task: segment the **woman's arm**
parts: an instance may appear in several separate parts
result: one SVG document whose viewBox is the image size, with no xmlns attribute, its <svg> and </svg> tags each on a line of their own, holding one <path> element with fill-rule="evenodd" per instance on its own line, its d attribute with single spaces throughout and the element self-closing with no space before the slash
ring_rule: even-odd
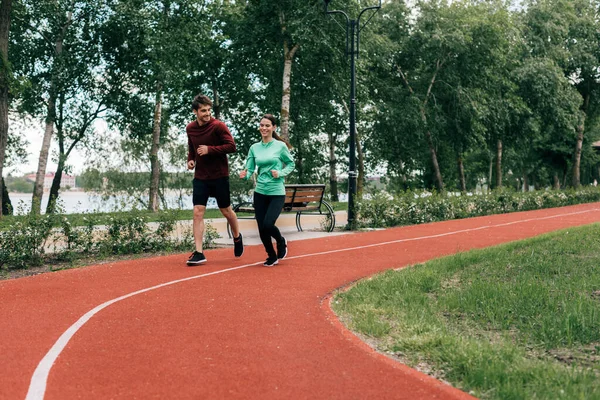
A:
<svg viewBox="0 0 600 400">
<path fill-rule="evenodd" d="M 247 160 L 246 158 L 245 168 L 240 174 L 240 178 L 247 180 L 252 176 L 255 171 L 256 168 L 254 152 L 253 153 L 253 148 L 251 147 L 248 153 Z"/>
<path fill-rule="evenodd" d="M 285 144 L 282 146 L 282 150 L 280 153 L 280 158 L 283 163 L 284 163 L 284 167 L 280 173 L 279 175 L 280 177 L 284 177 L 290 174 L 295 168 L 295 163 L 289 150 Z"/>
</svg>

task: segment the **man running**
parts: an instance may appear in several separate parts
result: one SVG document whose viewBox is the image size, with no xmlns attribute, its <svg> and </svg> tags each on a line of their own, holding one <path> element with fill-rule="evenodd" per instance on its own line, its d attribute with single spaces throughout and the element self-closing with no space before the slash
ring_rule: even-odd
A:
<svg viewBox="0 0 600 400">
<path fill-rule="evenodd" d="M 195 250 L 186 262 L 189 267 L 199 265 L 207 261 L 203 253 L 203 238 L 205 227 L 204 218 L 208 197 L 214 197 L 221 212 L 231 227 L 234 238 L 234 257 L 240 257 L 244 251 L 242 236 L 240 232 L 237 217 L 231 206 L 229 179 L 229 170 L 227 154 L 236 152 L 236 146 L 230 131 L 224 123 L 212 117 L 212 101 L 207 96 L 199 94 L 193 99 L 192 108 L 197 119 L 186 126 L 189 148 L 187 165 L 189 170 L 195 169 L 193 184 L 193 229 L 195 245 Z"/>
</svg>

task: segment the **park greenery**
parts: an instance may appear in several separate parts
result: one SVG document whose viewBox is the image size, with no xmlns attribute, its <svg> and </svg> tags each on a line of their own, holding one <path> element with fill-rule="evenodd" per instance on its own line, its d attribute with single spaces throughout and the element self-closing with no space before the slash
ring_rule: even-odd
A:
<svg viewBox="0 0 600 400">
<path fill-rule="evenodd" d="M 154 254 L 162 252 L 184 252 L 193 247 L 190 221 L 192 217 L 191 210 L 170 209 L 156 213 L 136 207 L 132 210 L 103 213 L 66 214 L 59 212 L 51 213 L 8 216 L 0 221 L 0 272 L 58 262 L 62 265 L 83 260 L 101 260 L 113 255 L 143 254 Z M 496 214 L 565 206 L 600 201 L 600 187 L 585 187 L 578 190 L 573 189 L 562 191 L 551 190 L 527 192 L 518 192 L 513 189 L 503 189 L 484 194 L 465 196 L 454 194 L 418 191 L 407 191 L 395 196 L 379 190 L 367 196 L 357 204 L 358 216 L 358 226 L 362 228 L 381 228 L 416 224 Z M 208 222 L 203 243 L 205 248 L 214 247 L 214 241 L 221 236 Z M 207 209 L 206 219 L 223 217 L 218 209 Z M 332 204 L 336 212 L 345 208 L 345 203 L 337 202 Z M 58 201 L 57 210 L 63 209 Z"/>
<path fill-rule="evenodd" d="M 188 251 L 194 247 L 189 229 L 190 210 L 168 210 L 164 199 L 167 190 L 191 191 L 191 172 L 184 170 L 188 151 L 184 128 L 192 119 L 191 98 L 201 92 L 214 99 L 214 116 L 228 123 L 239 151 L 229 156 L 234 203 L 247 198 L 253 185 L 235 178 L 251 145 L 259 140 L 257 121 L 264 112 L 280 117 L 280 133 L 292 143 L 296 166 L 287 183 L 327 183 L 328 199 L 336 203 L 347 189 L 349 97 L 349 59 L 345 52 L 345 20 L 324 13 L 324 0 L 0 0 L 0 273 L 49 263 L 59 269 L 118 255 Z M 358 228 L 380 228 L 600 201 L 600 190 L 590 184 L 600 180 L 600 158 L 592 144 L 600 139 L 600 0 L 383 0 L 381 10 L 364 15 L 357 68 L 357 116 Z M 413 366 L 426 365 L 437 376 L 481 398 L 598 398 L 598 263 L 600 228 L 594 226 L 486 250 L 466 253 L 400 271 L 390 271 L 337 297 L 336 309 L 351 322 L 350 327 L 378 341 L 380 349 Z M 108 197 L 126 194 L 135 210 L 104 214 L 66 215 L 60 210 L 61 178 L 76 168 L 86 168 L 79 179 L 83 189 Z M 8 189 L 32 193 L 31 215 L 7 216 L 12 210 Z M 330 7 L 356 17 L 362 8 L 377 4 L 378 0 L 330 0 Z M 38 160 L 35 183 L 7 175 L 30 155 Z M 47 209 L 42 211 L 43 178 L 50 158 L 58 164 Z M 23 131 L 36 128 L 42 138 L 40 154 L 27 154 Z M 218 234 L 208 226 L 204 246 L 211 247 Z M 382 176 L 383 187 L 369 188 L 368 176 Z M 73 152 L 86 154 L 86 165 L 74 166 Z"/>
<path fill-rule="evenodd" d="M 86 170 L 114 180 L 119 173 L 139 174 L 139 206 L 154 211 L 165 208 L 160 199 L 172 180 L 185 176 L 186 142 L 183 128 L 192 118 L 189 101 L 200 91 L 214 99 L 214 115 L 228 123 L 238 145 L 238 152 L 230 157 L 232 171 L 237 171 L 251 144 L 258 140 L 257 120 L 263 112 L 279 114 L 282 135 L 290 139 L 297 165 L 289 183 L 327 183 L 331 199 L 336 202 L 343 187 L 348 157 L 349 60 L 345 53 L 345 21 L 325 14 L 322 0 L 4 0 L 0 1 L 0 176 L 23 161 L 22 127 L 38 127 L 43 138 L 33 190 L 33 213 L 40 213 L 41 183 L 50 157 L 59 165 L 49 195 L 60 199 L 60 177 L 74 168 L 70 157 L 75 149 L 88 155 Z M 379 13 L 364 16 L 357 66 L 358 90 L 357 146 L 359 195 L 369 175 L 385 176 L 391 193 L 413 190 L 468 193 L 480 188 L 577 188 L 599 179 L 599 159 L 591 144 L 599 138 L 598 76 L 600 63 L 599 2 L 595 0 L 453 1 L 431 0 L 411 1 L 385 0 Z M 362 7 L 377 4 L 377 0 L 332 0 L 329 7 L 357 16 Z M 2 203 L 9 201 L 9 192 L 1 190 Z M 50 201 L 46 213 L 55 212 Z"/>
<path fill-rule="evenodd" d="M 95 213 L 72 215 L 62 214 L 60 203 L 54 206 L 58 212 L 43 214 L 33 214 L 11 217 L 10 223 L 0 225 L 0 273 L 15 269 L 35 267 L 45 264 L 53 264 L 55 269 L 62 269 L 116 256 L 125 256 L 135 254 L 155 254 L 169 252 L 186 252 L 194 247 L 191 223 L 186 223 L 191 217 L 191 211 L 171 210 L 150 214 L 144 210 L 134 209 L 126 212 L 101 214 Z M 204 248 L 211 248 L 215 246 L 214 241 L 221 236 L 207 221 L 204 239 Z"/>
<path fill-rule="evenodd" d="M 333 307 L 343 320 L 381 352 L 445 381 L 481 399 L 600 399 L 600 387 L 598 383 L 600 352 L 600 279 L 597 270 L 600 260 L 600 224 L 574 228 L 487 249 L 465 252 L 422 264 L 389 271 L 359 283 L 334 297 Z"/>
<path fill-rule="evenodd" d="M 358 203 L 359 225 L 366 228 L 382 228 L 417 224 L 498 214 L 566 206 L 600 201 L 600 189 L 595 187 L 586 187 L 578 190 L 519 192 L 508 189 L 496 190 L 486 194 L 465 196 L 448 195 L 435 192 L 416 192 L 408 191 L 396 196 L 380 192 Z"/>
</svg>

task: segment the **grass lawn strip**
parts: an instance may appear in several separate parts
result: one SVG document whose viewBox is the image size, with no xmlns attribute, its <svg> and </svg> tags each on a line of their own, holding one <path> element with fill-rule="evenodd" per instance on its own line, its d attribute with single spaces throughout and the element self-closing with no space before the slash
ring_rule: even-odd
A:
<svg viewBox="0 0 600 400">
<path fill-rule="evenodd" d="M 445 381 L 482 399 L 600 399 L 600 223 L 561 231 L 534 238 L 482 250 L 476 250 L 397 270 L 392 270 L 357 284 L 349 290 L 335 296 L 334 309 L 346 324 L 380 351 L 396 357 L 402 362 Z"/>
</svg>

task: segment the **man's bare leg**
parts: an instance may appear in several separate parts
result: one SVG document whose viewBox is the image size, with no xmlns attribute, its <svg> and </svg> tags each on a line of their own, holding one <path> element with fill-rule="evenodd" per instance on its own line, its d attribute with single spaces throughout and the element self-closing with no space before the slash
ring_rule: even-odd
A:
<svg viewBox="0 0 600 400">
<path fill-rule="evenodd" d="M 231 206 L 225 208 L 221 208 L 220 210 L 223 215 L 227 220 L 231 228 L 233 235 L 234 241 L 234 253 L 235 257 L 240 257 L 243 255 L 244 251 L 242 236 L 239 230 L 239 226 L 237 217 Z"/>
<path fill-rule="evenodd" d="M 195 246 L 197 251 L 203 253 L 203 238 L 205 227 L 204 217 L 206 206 L 196 205 L 193 211 L 193 230 Z"/>
<path fill-rule="evenodd" d="M 238 220 L 236 215 L 231 206 L 230 206 L 226 208 L 221 208 L 220 210 L 223 215 L 227 220 L 231 228 L 232 232 L 234 238 L 238 238 L 240 233 L 239 228 Z"/>
</svg>

